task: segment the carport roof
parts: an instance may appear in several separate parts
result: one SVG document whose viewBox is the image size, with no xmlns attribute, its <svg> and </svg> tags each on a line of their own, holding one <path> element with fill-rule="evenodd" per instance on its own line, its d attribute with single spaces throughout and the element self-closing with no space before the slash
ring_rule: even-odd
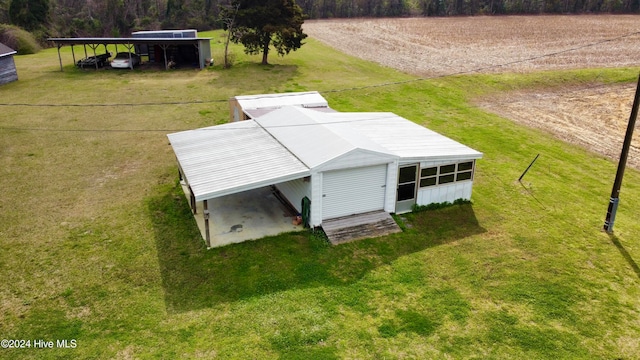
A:
<svg viewBox="0 0 640 360">
<path fill-rule="evenodd" d="M 203 40 L 210 41 L 212 38 L 120 38 L 98 37 L 83 37 L 81 38 L 48 38 L 47 40 L 55 43 L 59 45 L 72 45 L 95 44 L 159 44 L 176 45 L 193 43 L 197 44 L 198 42 Z"/>
<path fill-rule="evenodd" d="M 185 177 L 197 201 L 213 198 L 299 178 L 309 175 L 309 169 L 259 125 L 253 121 L 243 121 L 176 133 L 167 135 L 169 139 Z"/>
</svg>

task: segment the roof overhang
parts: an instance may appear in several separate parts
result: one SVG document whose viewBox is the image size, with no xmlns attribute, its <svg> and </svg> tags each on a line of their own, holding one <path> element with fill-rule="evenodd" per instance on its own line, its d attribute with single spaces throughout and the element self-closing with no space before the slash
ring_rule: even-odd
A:
<svg viewBox="0 0 640 360">
<path fill-rule="evenodd" d="M 197 201 L 228 195 L 300 178 L 311 175 L 309 169 L 254 121 L 249 120 L 171 134 L 168 136 L 185 179 Z"/>
</svg>

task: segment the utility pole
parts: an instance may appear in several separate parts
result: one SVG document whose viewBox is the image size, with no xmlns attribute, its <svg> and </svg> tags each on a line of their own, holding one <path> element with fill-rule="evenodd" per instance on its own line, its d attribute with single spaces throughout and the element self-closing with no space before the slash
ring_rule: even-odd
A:
<svg viewBox="0 0 640 360">
<path fill-rule="evenodd" d="M 638 113 L 638 108 L 640 105 L 640 74 L 639 76 L 635 96 L 629 121 L 619 161 L 617 172 L 611 194 L 607 213 L 603 229 L 608 233 L 612 233 L 619 201 L 619 195 L 629 150 Z"/>
</svg>

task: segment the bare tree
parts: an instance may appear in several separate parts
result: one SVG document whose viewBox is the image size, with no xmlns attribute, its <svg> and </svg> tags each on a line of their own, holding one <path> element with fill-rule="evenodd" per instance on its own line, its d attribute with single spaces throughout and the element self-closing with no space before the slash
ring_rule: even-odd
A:
<svg viewBox="0 0 640 360">
<path fill-rule="evenodd" d="M 224 58 L 224 68 L 230 68 L 231 64 L 228 58 L 228 48 L 231 38 L 232 32 L 234 31 L 235 19 L 237 15 L 240 4 L 238 1 L 236 4 L 231 5 L 221 6 L 220 14 L 220 18 L 227 32 L 225 43 Z"/>
</svg>

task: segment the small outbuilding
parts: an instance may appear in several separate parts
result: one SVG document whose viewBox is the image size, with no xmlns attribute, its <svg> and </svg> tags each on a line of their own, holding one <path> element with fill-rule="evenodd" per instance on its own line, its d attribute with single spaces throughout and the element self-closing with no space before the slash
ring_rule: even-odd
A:
<svg viewBox="0 0 640 360">
<path fill-rule="evenodd" d="M 230 122 L 241 121 L 256 118 L 284 106 L 295 106 L 313 109 L 318 111 L 331 112 L 336 112 L 330 108 L 326 99 L 316 91 L 309 91 L 307 92 L 295 92 L 271 94 L 244 95 L 232 97 L 229 101 L 230 109 Z"/>
<path fill-rule="evenodd" d="M 471 198 L 476 161 L 482 157 L 482 153 L 392 113 L 382 112 L 365 112 L 351 113 L 318 111 L 300 106 L 284 106 L 252 119 L 167 135 L 176 155 L 182 180 L 193 209 L 201 202 L 205 210 L 209 209 L 208 201 L 219 197 L 267 186 L 274 188 L 289 205 L 302 214 L 307 214 L 309 227 L 320 227 L 329 219 L 377 211 L 392 213 L 410 212 L 414 204 L 423 205 Z M 225 245 L 205 231 L 203 235 L 209 247 Z M 209 222 L 207 210 L 203 217 Z"/>
<path fill-rule="evenodd" d="M 0 85 L 12 82 L 18 80 L 18 75 L 13 56 L 18 52 L 1 43 L 0 44 Z"/>
</svg>

